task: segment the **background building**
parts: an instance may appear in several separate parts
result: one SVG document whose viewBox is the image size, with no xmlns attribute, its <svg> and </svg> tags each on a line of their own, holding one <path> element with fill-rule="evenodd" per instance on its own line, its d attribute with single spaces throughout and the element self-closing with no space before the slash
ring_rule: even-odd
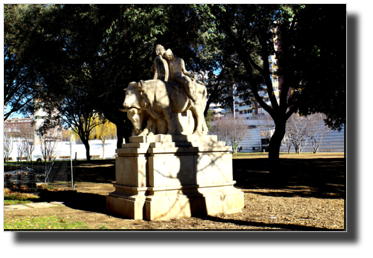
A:
<svg viewBox="0 0 373 258">
<path fill-rule="evenodd" d="M 30 131 L 29 130 L 35 131 L 33 129 L 33 117 L 27 116 L 29 117 L 21 118 L 16 118 L 8 119 L 5 121 L 4 122 L 4 133 L 11 133 L 15 139 L 16 138 L 22 137 L 22 130 Z M 34 137 L 36 136 L 35 134 Z"/>
<path fill-rule="evenodd" d="M 232 113 L 235 117 L 238 116 L 245 117 L 249 132 L 247 137 L 239 144 L 242 146 L 242 152 L 258 152 L 267 151 L 270 137 L 273 133 L 274 129 L 274 122 L 267 118 L 269 115 L 258 103 L 254 98 L 251 105 L 247 105 L 242 99 L 233 86 L 233 106 L 225 109 L 216 104 L 211 105 L 210 109 L 214 110 L 215 115 L 215 119 L 218 119 Z M 345 135 L 344 132 L 344 127 L 340 132 L 336 131 L 330 131 L 323 140 L 318 151 L 321 152 L 344 152 L 345 147 L 344 142 Z M 282 77 L 276 74 L 278 70 L 278 62 L 274 55 L 269 57 L 270 68 L 272 73 L 271 78 L 274 94 L 278 103 L 281 90 Z M 272 106 L 265 86 L 263 91 L 259 92 L 259 96 L 261 96 L 267 105 Z M 312 146 L 309 144 L 304 147 L 303 152 L 312 152 Z M 281 146 L 280 151 L 283 152 L 287 152 L 286 146 Z M 290 97 L 292 93 L 292 89 L 289 89 L 288 96 Z M 275 46 L 276 51 L 279 47 L 278 42 Z M 295 152 L 294 147 L 291 147 L 291 152 Z M 215 125 L 213 121 L 211 125 Z"/>
</svg>

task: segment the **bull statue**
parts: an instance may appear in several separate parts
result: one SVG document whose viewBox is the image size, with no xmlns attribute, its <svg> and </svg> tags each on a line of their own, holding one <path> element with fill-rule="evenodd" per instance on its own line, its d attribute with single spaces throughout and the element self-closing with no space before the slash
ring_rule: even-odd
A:
<svg viewBox="0 0 373 258">
<path fill-rule="evenodd" d="M 124 109 L 119 109 L 123 112 L 127 112 L 128 117 L 134 126 L 134 135 L 141 135 L 145 136 L 155 134 L 172 134 L 170 135 L 181 134 L 177 129 L 179 120 L 174 117 L 179 113 L 184 113 L 190 110 L 194 118 L 194 127 L 193 134 L 207 134 L 208 129 L 203 114 L 205 108 L 207 96 L 207 91 L 204 85 L 194 81 L 196 101 L 192 101 L 188 96 L 182 86 L 174 82 L 168 82 L 156 79 L 137 82 L 131 82 L 125 90 L 126 91 L 124 103 L 123 102 Z M 145 124 L 145 129 L 141 130 Z"/>
</svg>

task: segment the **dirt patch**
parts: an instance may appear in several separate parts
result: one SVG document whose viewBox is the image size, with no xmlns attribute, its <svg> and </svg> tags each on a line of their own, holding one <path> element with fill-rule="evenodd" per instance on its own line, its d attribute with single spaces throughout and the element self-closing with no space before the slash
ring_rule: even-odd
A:
<svg viewBox="0 0 373 258">
<path fill-rule="evenodd" d="M 116 230 L 120 229 L 125 230 L 129 229 L 136 230 L 298 230 L 302 231 L 329 230 L 342 230 L 345 228 L 344 219 L 344 199 L 326 199 L 295 197 L 287 197 L 269 196 L 275 193 L 279 193 L 279 190 L 244 190 L 245 206 L 242 212 L 228 215 L 221 214 L 196 218 L 188 218 L 176 219 L 169 221 L 152 221 L 134 220 L 117 217 L 106 213 L 105 208 L 105 196 L 106 192 L 102 194 L 94 194 L 91 196 L 78 196 L 85 193 L 78 192 L 75 197 L 81 197 L 73 202 L 53 208 L 44 208 L 28 210 L 5 211 L 4 219 L 28 216 L 56 216 L 66 221 L 80 221 L 85 223 L 91 228 L 103 226 L 108 229 Z M 99 189 L 81 189 L 85 192 L 99 192 Z M 270 195 L 263 195 L 263 192 L 264 192 Z M 292 194 L 295 192 L 286 191 Z"/>
<path fill-rule="evenodd" d="M 245 207 L 240 213 L 177 219 L 166 221 L 149 221 L 125 219 L 108 214 L 105 209 L 107 195 L 114 190 L 112 183 L 115 176 L 114 164 L 94 166 L 87 164 L 75 169 L 80 178 L 76 184 L 76 190 L 72 191 L 66 187 L 62 187 L 57 191 L 47 191 L 41 192 L 38 201 L 72 201 L 53 208 L 9 211 L 4 212 L 4 219 L 28 216 L 57 216 L 67 221 L 79 221 L 84 222 L 92 228 L 103 226 L 110 230 L 259 230 L 304 231 L 327 230 L 345 230 L 345 176 L 346 170 L 344 158 L 323 158 L 316 159 L 285 159 L 281 161 L 281 172 L 277 175 L 271 175 L 268 170 L 268 165 L 264 159 L 239 159 L 233 161 L 234 180 L 236 180 L 236 186 L 244 192 L 244 198 Z M 89 182 L 91 178 L 99 178 L 106 183 Z"/>
</svg>

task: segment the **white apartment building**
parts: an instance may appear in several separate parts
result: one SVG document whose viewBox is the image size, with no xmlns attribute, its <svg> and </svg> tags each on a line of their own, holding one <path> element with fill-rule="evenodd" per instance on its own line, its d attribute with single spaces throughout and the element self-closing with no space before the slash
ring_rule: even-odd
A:
<svg viewBox="0 0 373 258">
<path fill-rule="evenodd" d="M 240 144 L 242 147 L 242 152 L 249 152 L 266 151 L 268 142 L 265 136 L 264 130 L 272 130 L 273 132 L 274 127 L 268 126 L 268 122 L 264 122 L 261 120 L 267 112 L 261 107 L 254 98 L 251 105 L 245 104 L 243 100 L 234 88 L 233 93 L 233 108 L 222 109 L 222 108 L 215 104 L 211 105 L 216 115 L 215 117 L 221 117 L 227 114 L 233 114 L 236 116 L 241 116 L 247 118 L 246 122 L 248 126 L 249 132 L 247 136 Z M 344 152 L 344 140 L 345 136 L 343 128 L 340 132 L 332 131 L 325 137 L 319 149 L 319 152 Z M 280 86 L 282 79 L 279 75 L 272 74 L 271 79 L 274 93 L 279 104 Z M 278 64 L 275 56 L 270 56 L 269 59 L 270 68 L 273 73 L 278 69 Z M 264 100 L 267 105 L 271 106 L 268 94 L 266 90 L 259 92 L 259 96 L 263 97 Z M 311 152 L 311 146 L 306 146 L 303 152 Z M 282 152 L 287 151 L 283 145 L 280 150 Z M 292 147 L 290 152 L 294 152 L 294 148 Z M 277 50 L 277 45 L 275 47 Z"/>
</svg>

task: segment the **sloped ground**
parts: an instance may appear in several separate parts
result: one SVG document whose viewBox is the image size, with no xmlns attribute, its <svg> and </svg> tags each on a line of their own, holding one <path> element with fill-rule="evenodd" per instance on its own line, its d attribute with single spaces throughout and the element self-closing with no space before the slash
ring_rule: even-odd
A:
<svg viewBox="0 0 373 258">
<path fill-rule="evenodd" d="M 62 187 L 57 191 L 42 190 L 38 202 L 67 201 L 62 205 L 51 208 L 46 208 L 8 211 L 4 211 L 4 221 L 27 216 L 56 216 L 66 221 L 79 221 L 84 222 L 92 228 L 103 225 L 110 230 L 221 230 L 298 230 L 305 231 L 324 230 L 345 230 L 345 201 L 346 167 L 344 156 L 330 154 L 319 157 L 310 155 L 282 156 L 281 165 L 276 175 L 269 173 L 269 167 L 264 156 L 233 160 L 234 179 L 237 187 L 243 190 L 245 198 L 245 207 L 242 212 L 234 214 L 177 219 L 169 221 L 151 221 L 133 220 L 112 216 L 105 211 L 105 196 L 115 190 L 111 183 L 115 180 L 114 161 L 97 161 L 81 163 L 73 170 L 76 176 L 76 192 Z"/>
</svg>

